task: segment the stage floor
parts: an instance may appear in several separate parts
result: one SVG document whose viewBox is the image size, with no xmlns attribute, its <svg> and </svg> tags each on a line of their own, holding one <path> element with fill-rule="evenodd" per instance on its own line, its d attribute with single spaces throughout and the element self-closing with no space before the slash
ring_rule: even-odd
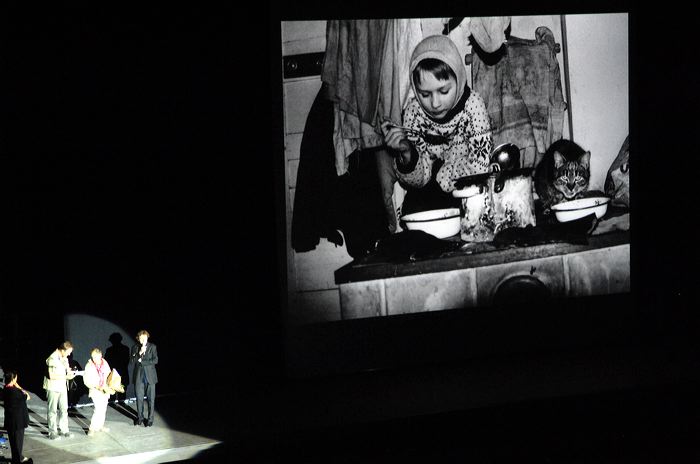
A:
<svg viewBox="0 0 700 464">
<path fill-rule="evenodd" d="M 30 415 L 30 426 L 26 429 L 23 454 L 41 464 L 116 463 L 145 464 L 175 462 L 194 459 L 198 462 L 208 454 L 218 453 L 218 449 L 223 447 L 223 432 L 220 424 L 212 424 L 202 408 L 197 408 L 190 394 L 181 395 L 157 396 L 155 421 L 153 427 L 133 426 L 136 404 L 133 400 L 123 404 L 110 403 L 107 410 L 105 426 L 109 428 L 109 432 L 100 432 L 91 438 L 86 435 L 93 411 L 92 405 L 85 405 L 69 410 L 69 427 L 72 437 L 49 440 L 46 417 L 47 403 L 36 393 L 30 392 L 32 397 L 28 403 Z M 10 448 L 2 448 L 0 455 L 8 462 L 10 457 Z M 4 408 L 0 408 L 0 425 L 4 419 Z"/>
</svg>

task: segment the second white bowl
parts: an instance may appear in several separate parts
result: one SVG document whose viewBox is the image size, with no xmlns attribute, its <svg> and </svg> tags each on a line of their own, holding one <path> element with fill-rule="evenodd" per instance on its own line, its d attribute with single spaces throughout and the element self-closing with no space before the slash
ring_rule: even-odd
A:
<svg viewBox="0 0 700 464">
<path fill-rule="evenodd" d="M 594 213 L 598 219 L 602 218 L 606 212 L 610 198 L 606 197 L 591 197 L 562 202 L 551 206 L 558 221 L 562 222 L 566 222 L 578 219 Z"/>
</svg>

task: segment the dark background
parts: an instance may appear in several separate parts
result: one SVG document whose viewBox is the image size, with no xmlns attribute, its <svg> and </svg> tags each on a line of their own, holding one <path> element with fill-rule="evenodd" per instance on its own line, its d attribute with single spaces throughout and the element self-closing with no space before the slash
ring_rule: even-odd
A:
<svg viewBox="0 0 700 464">
<path fill-rule="evenodd" d="M 284 268 L 278 252 L 283 237 L 281 87 L 279 20 L 284 19 L 320 19 L 356 16 L 358 5 L 295 4 L 264 4 L 262 12 L 243 13 L 239 8 L 198 6 L 164 8 L 146 5 L 127 10 L 72 6 L 31 12 L 8 9 L 2 31 L 3 84 L 0 159 L 3 246 L 0 292 L 0 363 L 18 366 L 29 389 L 40 387 L 36 367 L 63 338 L 63 315 L 78 307 L 94 308 L 92 313 L 133 331 L 147 326 L 159 348 L 164 381 L 158 393 L 212 391 L 232 399 L 221 404 L 233 414 L 252 392 L 278 395 L 297 384 L 284 372 Z M 607 321 L 616 326 L 630 320 L 626 339 L 631 347 L 658 348 L 670 356 L 692 358 L 697 352 L 694 202 L 694 124 L 698 103 L 697 92 L 685 92 L 695 73 L 683 37 L 690 39 L 690 29 L 675 29 L 673 42 L 661 33 L 660 24 L 676 24 L 675 12 L 647 11 L 621 4 L 621 11 L 630 10 L 631 137 L 635 159 L 632 241 L 632 307 L 623 308 Z M 247 450 L 253 455 L 273 448 L 282 454 L 307 449 L 342 448 L 358 437 L 386 435 L 394 445 L 367 441 L 366 452 L 414 449 L 449 428 L 455 439 L 489 421 L 513 424 L 488 439 L 513 443 L 511 450 L 529 451 L 525 432 L 546 421 L 565 443 L 573 443 L 563 430 L 576 430 L 581 451 L 591 439 L 614 440 L 621 428 L 636 437 L 628 447 L 637 449 L 660 429 L 634 429 L 635 411 L 645 410 L 645 419 L 686 431 L 685 450 L 697 429 L 689 428 L 698 409 L 691 382 L 594 400 L 507 405 L 428 418 L 408 418 L 398 422 L 358 426 L 347 418 L 337 417 L 338 428 L 256 433 Z M 358 350 L 372 351 L 371 334 L 378 326 L 359 326 L 354 333 Z M 403 322 L 381 329 L 386 337 L 412 333 Z M 375 17 L 398 16 L 394 7 L 374 5 Z M 310 379 L 305 390 L 319 389 L 334 379 Z M 440 434 L 440 450 L 453 449 L 450 434 Z M 599 311 L 584 304 L 575 313 L 583 318 L 587 307 L 603 322 Z M 371 400 L 372 394 L 358 388 L 357 398 Z M 459 16 L 462 3 L 445 5 Z M 579 12 L 611 11 L 589 5 Z M 395 388 L 389 375 L 383 388 Z M 614 420 L 609 432 L 599 425 Z M 349 447 L 361 455 L 365 447 Z"/>
<path fill-rule="evenodd" d="M 112 322 L 133 336 L 143 327 L 150 331 L 160 353 L 157 410 L 171 428 L 231 441 L 230 412 L 236 379 L 245 378 L 249 365 L 240 364 L 243 341 L 239 334 L 252 333 L 254 328 L 236 323 L 247 310 L 266 311 L 271 304 L 265 292 L 253 298 L 258 280 L 266 288 L 276 287 L 266 254 L 257 264 L 250 258 L 258 239 L 272 243 L 274 214 L 247 216 L 248 225 L 257 223 L 257 230 L 240 227 L 249 210 L 235 215 L 236 203 L 250 205 L 250 161 L 260 154 L 249 149 L 253 141 L 240 138 L 235 115 L 244 100 L 233 97 L 250 90 L 237 87 L 234 62 L 237 35 L 233 8 L 140 6 L 131 8 L 106 8 L 86 4 L 34 9 L 12 6 L 3 8 L 1 67 L 3 76 L 0 131 L 0 186 L 3 238 L 0 292 L 0 365 L 18 368 L 22 385 L 40 396 L 45 359 L 64 338 L 63 315 L 79 310 Z M 207 424 L 191 422 L 189 408 L 202 405 L 213 408 Z M 248 105 L 249 115 L 258 111 Z"/>
<path fill-rule="evenodd" d="M 62 315 L 80 308 L 109 319 L 131 332 L 146 326 L 163 350 L 163 362 L 178 358 L 178 366 L 200 366 L 213 351 L 232 353 L 231 324 L 224 323 L 235 310 L 235 249 L 246 234 L 234 231 L 235 186 L 245 177 L 232 159 L 246 156 L 246 143 L 236 144 L 233 98 L 231 11 L 177 10 L 147 7 L 134 11 L 109 11 L 87 7 L 67 7 L 30 15 L 25 11 L 11 11 L 3 48 L 6 83 L 3 93 L 2 193 L 7 245 L 3 267 L 2 310 L 6 328 L 13 327 L 7 352 L 23 355 L 30 347 L 47 355 L 63 338 Z"/>
</svg>

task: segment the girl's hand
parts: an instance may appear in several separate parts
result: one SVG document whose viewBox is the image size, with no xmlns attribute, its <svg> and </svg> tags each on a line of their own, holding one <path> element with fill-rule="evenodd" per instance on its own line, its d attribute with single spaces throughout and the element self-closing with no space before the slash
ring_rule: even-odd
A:
<svg viewBox="0 0 700 464">
<path fill-rule="evenodd" d="M 401 153 L 410 153 L 411 146 L 406 137 L 405 133 L 402 129 L 395 126 L 389 121 L 383 121 L 380 126 L 383 134 L 385 142 L 388 147 Z"/>
</svg>

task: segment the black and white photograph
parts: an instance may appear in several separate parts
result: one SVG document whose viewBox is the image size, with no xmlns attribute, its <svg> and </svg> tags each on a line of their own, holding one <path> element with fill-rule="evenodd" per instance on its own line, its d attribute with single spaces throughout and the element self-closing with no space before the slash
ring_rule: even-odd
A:
<svg viewBox="0 0 700 464">
<path fill-rule="evenodd" d="M 291 325 L 487 306 L 496 303 L 583 297 L 630 292 L 630 237 L 629 58 L 628 13 L 308 21 L 282 21 L 284 139 L 288 292 L 287 322 Z"/>
<path fill-rule="evenodd" d="M 669 149 L 683 143 L 674 136 L 655 137 L 656 131 L 688 120 L 681 112 L 694 105 L 675 94 L 682 86 L 682 46 L 660 37 L 652 14 L 631 8 L 511 10 L 502 5 L 492 15 L 451 4 L 448 8 L 422 8 L 418 14 L 398 8 L 311 8 L 308 14 L 290 7 L 271 20 L 273 68 L 270 87 L 276 98 L 271 131 L 279 221 L 279 261 L 284 263 L 282 320 L 284 325 L 285 415 L 300 431 L 274 441 L 278 449 L 306 456 L 328 453 L 341 459 L 378 462 L 389 457 L 438 461 L 511 462 L 527 458 L 550 462 L 658 462 L 698 453 L 690 441 L 698 411 L 694 399 L 696 353 L 686 272 L 680 272 L 684 215 L 677 212 L 687 185 L 668 176 Z M 672 424 L 673 432 L 662 433 L 660 423 Z M 630 170 L 630 145 L 636 166 Z"/>
</svg>

